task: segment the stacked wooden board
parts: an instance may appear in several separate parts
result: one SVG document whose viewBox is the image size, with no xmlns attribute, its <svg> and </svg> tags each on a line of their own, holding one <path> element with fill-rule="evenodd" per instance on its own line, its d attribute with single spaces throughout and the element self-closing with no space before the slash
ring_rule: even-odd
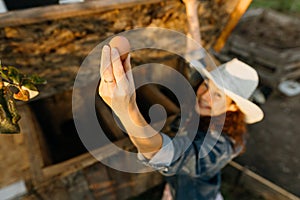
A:
<svg viewBox="0 0 300 200">
<path fill-rule="evenodd" d="M 281 81 L 291 80 L 300 81 L 300 40 L 299 36 L 300 26 L 300 20 L 297 18 L 273 11 L 261 9 L 257 9 L 247 12 L 229 38 L 227 44 L 220 54 L 220 58 L 222 57 L 229 60 L 233 57 L 238 57 L 248 63 L 257 69 L 263 83 L 276 88 Z"/>
<path fill-rule="evenodd" d="M 82 61 L 95 46 L 105 39 L 120 32 L 140 27 L 160 27 L 172 29 L 183 33 L 187 32 L 185 9 L 184 5 L 176 0 L 144 0 L 87 0 L 82 4 L 59 5 L 15 11 L 0 14 L 0 57 L 3 64 L 17 66 L 23 73 L 36 73 L 48 80 L 48 84 L 41 89 L 40 99 L 45 99 L 46 103 L 51 102 L 53 107 L 51 116 L 55 116 L 57 107 L 55 107 L 59 95 L 68 95 L 71 91 L 77 72 Z M 92 165 L 97 162 L 92 156 L 86 153 L 58 163 L 52 162 L 47 142 L 42 126 L 36 114 L 29 105 L 20 105 L 20 113 L 23 118 L 20 123 L 23 136 L 13 136 L 7 139 L 2 139 L 3 143 L 1 148 L 5 149 L 1 154 L 0 169 L 6 169 L 1 171 L 0 177 L 7 177 L 1 180 L 1 187 L 20 179 L 25 179 L 29 186 L 34 188 L 57 178 L 63 177 Z M 251 1 L 239 0 L 214 0 L 201 3 L 199 7 L 200 24 L 204 47 L 208 49 L 212 48 L 219 49 L 223 46 L 229 34 Z M 153 174 L 148 174 L 144 180 L 150 184 L 135 191 L 140 192 L 160 182 L 160 178 L 152 180 Z M 134 60 L 142 60 L 148 52 L 133 55 Z M 121 146 L 130 146 L 127 141 L 117 137 Z M 98 104 L 98 109 L 104 111 L 106 106 Z M 163 60 L 166 54 L 155 54 Z M 117 129 L 113 134 L 122 136 Z M 15 167 L 6 167 L 12 162 Z M 168 105 L 168 99 L 161 96 Z M 133 188 L 136 186 L 137 182 L 132 182 Z M 173 104 L 169 110 L 175 109 Z M 71 105 L 69 101 L 64 103 Z M 62 114 L 70 113 L 70 110 Z M 152 91 L 156 89 L 147 89 Z"/>
</svg>

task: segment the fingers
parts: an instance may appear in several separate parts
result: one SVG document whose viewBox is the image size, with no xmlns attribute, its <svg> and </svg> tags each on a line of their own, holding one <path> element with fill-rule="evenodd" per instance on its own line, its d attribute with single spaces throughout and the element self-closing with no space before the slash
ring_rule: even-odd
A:
<svg viewBox="0 0 300 200">
<path fill-rule="evenodd" d="M 101 79 L 107 81 L 112 82 L 110 81 L 115 81 L 114 74 L 113 76 L 113 71 L 111 61 L 111 55 L 110 51 L 111 51 L 109 46 L 105 45 L 102 50 L 101 63 L 100 71 Z"/>
<path fill-rule="evenodd" d="M 104 89 L 108 87 L 109 88 L 117 86 L 119 89 L 120 87 L 127 88 L 125 87 L 129 85 L 127 84 L 133 85 L 133 79 L 131 71 L 130 59 L 130 55 L 128 55 L 127 59 L 122 64 L 118 50 L 116 48 L 112 48 L 106 45 L 105 45 L 102 50 L 101 63 L 100 71 L 101 77 L 101 81 L 100 85 L 99 90 Z M 126 76 L 126 71 L 128 72 Z"/>
<path fill-rule="evenodd" d="M 118 85 L 122 86 L 122 84 L 126 84 L 127 80 L 127 79 L 122 63 L 120 59 L 120 56 L 118 50 L 116 48 L 112 48 L 111 50 L 112 62 L 113 74 Z"/>
<path fill-rule="evenodd" d="M 132 86 L 134 82 L 133 77 L 132 70 L 131 72 L 132 68 L 130 62 L 131 57 L 129 53 L 124 63 L 124 67 L 127 78 L 131 85 L 132 83 Z"/>
<path fill-rule="evenodd" d="M 131 70 L 130 58 L 131 58 L 130 54 L 129 53 L 124 62 L 124 67 L 125 73 L 126 73 Z"/>
</svg>

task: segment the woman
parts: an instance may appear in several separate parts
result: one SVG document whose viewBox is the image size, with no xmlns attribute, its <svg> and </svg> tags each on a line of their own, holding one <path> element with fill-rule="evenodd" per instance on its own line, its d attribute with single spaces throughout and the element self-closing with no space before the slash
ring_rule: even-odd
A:
<svg viewBox="0 0 300 200">
<path fill-rule="evenodd" d="M 127 131 L 131 140 L 138 150 L 138 157 L 144 164 L 152 167 L 158 170 L 165 175 L 171 191 L 173 199 L 185 199 L 214 200 L 221 197 L 219 193 L 220 187 L 220 171 L 227 163 L 241 152 L 244 146 L 245 123 L 253 123 L 259 121 L 263 118 L 263 113 L 259 107 L 247 100 L 251 95 L 257 86 L 258 80 L 256 71 L 247 65 L 235 59 L 223 65 L 216 70 L 208 72 L 203 68 L 198 69 L 205 78 L 205 81 L 201 84 L 197 90 L 197 98 L 195 106 L 195 111 L 203 118 L 209 118 L 214 122 L 208 127 L 205 120 L 200 120 L 200 127 L 195 137 L 192 141 L 186 134 L 182 134 L 175 140 L 171 140 L 167 135 L 157 132 L 149 126 L 141 114 L 137 106 L 135 97 L 133 76 L 130 71 L 130 54 L 125 61 L 121 62 L 117 49 L 104 46 L 102 51 L 101 68 L 100 70 L 102 77 L 99 88 L 99 94 L 117 115 Z M 187 143 L 191 144 L 186 151 L 182 147 Z M 218 130 L 222 130 L 223 120 L 225 121 L 223 130 L 221 134 Z M 190 130 L 187 127 L 186 131 L 188 135 Z"/>
</svg>

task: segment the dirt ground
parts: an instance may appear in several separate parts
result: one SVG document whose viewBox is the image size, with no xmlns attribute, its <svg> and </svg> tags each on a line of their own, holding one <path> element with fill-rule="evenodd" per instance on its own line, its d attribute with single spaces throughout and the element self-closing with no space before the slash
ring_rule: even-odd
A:
<svg viewBox="0 0 300 200">
<path fill-rule="evenodd" d="M 291 48 L 296 48 L 300 46 L 300 36 L 299 34 L 300 30 L 300 26 L 298 26 L 299 20 L 290 20 L 286 15 L 282 15 L 279 19 L 278 14 L 275 18 L 270 17 L 270 12 L 266 12 L 261 15 L 257 17 L 249 18 L 244 22 L 239 24 L 236 28 L 234 32 L 239 34 L 248 39 L 254 42 L 259 42 L 263 45 L 283 50 Z M 289 37 L 283 37 L 287 35 Z"/>
<path fill-rule="evenodd" d="M 299 173 L 300 165 L 299 145 L 300 139 L 300 128 L 298 124 L 300 121 L 300 95 L 292 97 L 285 96 L 279 92 L 276 86 L 280 82 L 279 78 L 285 74 L 279 74 L 276 78 L 272 78 L 274 84 L 272 87 L 273 92 L 267 99 L 266 103 L 260 106 L 265 111 L 265 116 L 262 122 L 249 126 L 249 138 L 246 153 L 235 160 L 241 164 L 248 167 L 255 172 L 292 193 L 300 196 L 300 171 Z M 253 17 L 245 20 L 237 26 L 232 35 L 240 36 L 250 43 L 257 45 L 257 47 L 264 47 L 279 53 L 284 51 L 295 52 L 300 46 L 300 40 L 299 36 L 300 26 L 294 25 L 299 23 L 299 17 L 294 17 L 293 20 L 287 16 L 282 15 L 281 17 L 275 16 L 281 20 L 276 21 L 270 17 L 266 18 L 264 14 L 258 17 Z M 246 60 L 256 59 L 250 56 L 244 57 L 237 52 L 234 56 Z M 273 69 L 277 69 L 282 66 L 274 61 L 274 66 L 268 66 Z M 298 55 L 293 62 L 299 63 L 300 59 Z M 259 81 L 264 82 L 264 78 L 270 78 L 261 76 Z M 264 58 L 268 60 L 273 58 Z M 286 62 L 283 59 L 282 63 Z"/>
<path fill-rule="evenodd" d="M 276 184 L 282 187 L 300 197 L 300 192 L 299 188 L 300 182 L 300 155 L 299 157 L 300 128 L 299 124 L 300 120 L 300 95 L 293 97 L 286 97 L 278 93 L 274 93 L 269 98 L 265 104 L 261 106 L 265 113 L 265 117 L 263 121 L 254 125 L 249 126 L 249 135 L 250 135 L 247 146 L 247 150 L 244 155 L 240 156 L 236 161 Z"/>
</svg>

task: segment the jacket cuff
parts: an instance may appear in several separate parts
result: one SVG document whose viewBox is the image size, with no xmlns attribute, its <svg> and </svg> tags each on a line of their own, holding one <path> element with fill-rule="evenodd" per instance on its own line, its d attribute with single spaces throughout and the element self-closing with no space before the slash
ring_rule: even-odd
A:
<svg viewBox="0 0 300 200">
<path fill-rule="evenodd" d="M 162 133 L 161 133 L 163 141 L 162 148 L 150 159 L 145 158 L 142 153 L 138 152 L 137 156 L 140 161 L 144 164 L 153 168 L 157 169 L 161 169 L 167 167 L 168 165 L 169 167 L 172 162 L 174 155 L 174 148 L 171 138 L 166 135 Z"/>
</svg>

